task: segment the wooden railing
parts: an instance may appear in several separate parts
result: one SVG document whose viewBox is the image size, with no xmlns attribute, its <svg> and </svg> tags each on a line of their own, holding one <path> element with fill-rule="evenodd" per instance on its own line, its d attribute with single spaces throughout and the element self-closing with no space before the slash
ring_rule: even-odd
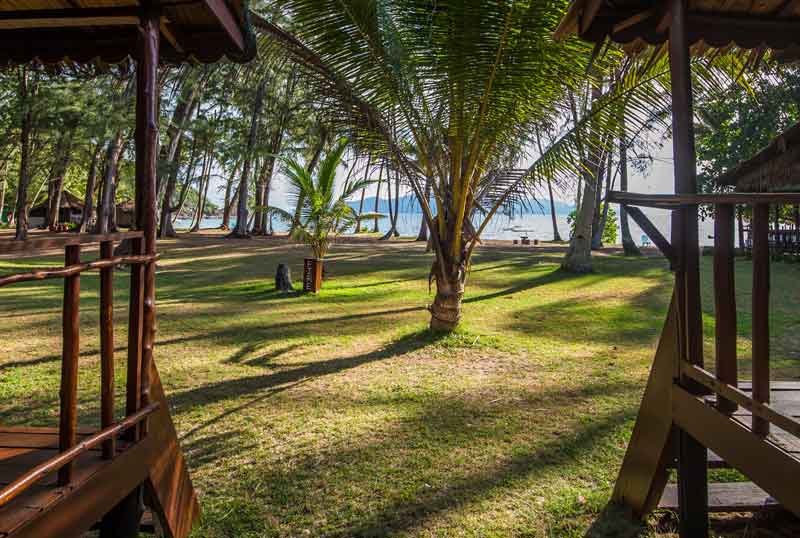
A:
<svg viewBox="0 0 800 538">
<path fill-rule="evenodd" d="M 715 218 L 713 264 L 715 324 L 715 373 L 708 372 L 702 364 L 693 364 L 679 355 L 676 375 L 680 378 L 687 378 L 716 396 L 716 409 L 730 416 L 741 406 L 752 413 L 751 432 L 762 437 L 768 436 L 772 424 L 800 439 L 800 422 L 770 406 L 770 353 L 769 330 L 770 261 L 769 213 L 770 205 L 800 204 L 800 193 L 748 193 L 677 195 L 653 195 L 618 192 L 612 192 L 609 201 L 626 206 L 642 206 L 673 210 L 700 205 L 713 205 Z M 752 207 L 751 237 L 752 241 L 752 390 L 749 394 L 739 388 L 737 356 L 737 315 L 734 273 L 734 220 L 737 205 Z M 662 251 L 680 270 L 683 262 L 670 244 L 662 238 L 654 244 L 666 243 Z M 634 209 L 636 220 L 647 219 L 642 212 Z M 688 313 L 679 311 L 679 318 L 685 319 Z M 683 320 L 679 326 L 688 327 Z"/>
<path fill-rule="evenodd" d="M 57 278 L 64 278 L 64 295 L 62 313 L 62 349 L 58 438 L 59 442 L 59 454 L 29 471 L 12 483 L 0 489 L 0 507 L 10 501 L 43 477 L 58 471 L 58 485 L 65 486 L 73 480 L 75 461 L 79 455 L 98 445 L 102 445 L 102 458 L 111 460 L 117 452 L 116 439 L 124 434 L 126 441 L 133 443 L 143 438 L 148 417 L 159 407 L 157 403 L 151 404 L 143 393 L 143 379 L 148 375 L 143 370 L 142 352 L 143 346 L 145 267 L 155 263 L 158 258 L 157 254 L 145 254 L 143 248 L 143 232 L 130 232 L 100 235 L 68 235 L 36 238 L 25 241 L 0 240 L 0 255 L 14 253 L 37 254 L 62 248 L 65 254 L 64 267 L 34 270 L 0 277 L 0 287 L 23 282 Z M 100 404 L 101 430 L 79 443 L 77 434 L 78 412 L 78 374 L 80 347 L 80 279 L 82 272 L 100 270 L 100 326 L 101 400 Z M 125 418 L 115 422 L 115 376 L 113 302 L 114 282 L 114 267 L 128 264 L 131 268 L 131 283 Z M 99 259 L 89 262 L 81 262 L 81 250 L 84 245 L 100 243 Z M 129 240 L 131 244 L 131 255 L 114 256 L 114 242 Z"/>
</svg>

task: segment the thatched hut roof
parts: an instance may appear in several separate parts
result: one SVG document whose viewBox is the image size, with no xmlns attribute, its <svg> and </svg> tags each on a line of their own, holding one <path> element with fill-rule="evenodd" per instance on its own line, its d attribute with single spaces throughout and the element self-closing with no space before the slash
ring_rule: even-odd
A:
<svg viewBox="0 0 800 538">
<path fill-rule="evenodd" d="M 139 18 L 144 11 L 143 3 L 136 0 L 14 0 L 0 2 L 0 64 L 26 63 L 35 60 L 45 63 L 99 61 L 105 63 L 119 63 L 136 52 Z M 225 58 L 239 62 L 249 61 L 255 54 L 255 39 L 244 0 L 194 0 L 190 1 L 154 0 L 147 3 L 150 9 L 158 10 L 161 20 L 161 61 L 173 63 L 188 61 L 206 63 L 215 62 Z"/>
<path fill-rule="evenodd" d="M 800 123 L 797 123 L 776 138 L 765 148 L 750 159 L 742 162 L 716 179 L 717 184 L 721 186 L 733 186 L 738 191 L 748 192 L 791 191 L 800 190 Z"/>
<path fill-rule="evenodd" d="M 689 44 L 705 47 L 723 47 L 734 45 L 744 49 L 758 49 L 767 48 L 781 52 L 783 56 L 795 56 L 800 48 L 800 2 L 780 0 L 764 0 L 757 2 L 718 0 L 687 0 L 687 27 Z M 582 39 L 590 42 L 601 43 L 607 40 L 624 45 L 631 49 L 639 49 L 646 45 L 659 45 L 667 42 L 669 31 L 669 3 L 649 0 L 574 0 L 555 33 L 556 39 L 563 39 L 572 34 L 576 34 Z"/>
<path fill-rule="evenodd" d="M 60 210 L 68 209 L 74 211 L 82 211 L 84 207 L 84 204 L 82 200 L 68 191 L 63 191 L 60 200 Z M 42 217 L 49 210 L 49 198 L 44 201 L 31 208 L 30 213 L 31 216 L 38 216 L 37 213 L 42 213 Z"/>
</svg>

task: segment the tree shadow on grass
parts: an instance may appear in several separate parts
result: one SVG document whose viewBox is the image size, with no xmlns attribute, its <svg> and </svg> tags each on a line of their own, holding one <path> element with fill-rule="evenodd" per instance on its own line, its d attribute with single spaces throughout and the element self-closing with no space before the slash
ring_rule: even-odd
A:
<svg viewBox="0 0 800 538">
<path fill-rule="evenodd" d="M 334 374 L 366 364 L 384 360 L 420 349 L 434 343 L 446 335 L 425 330 L 408 334 L 384 347 L 369 353 L 308 363 L 299 367 L 267 374 L 226 380 L 200 386 L 170 395 L 170 403 L 179 413 L 196 405 L 205 405 L 238 397 L 242 395 L 255 393 L 268 389 Z M 239 352 L 234 357 L 240 357 Z"/>
<path fill-rule="evenodd" d="M 461 396 L 436 398 L 426 401 L 419 413 L 402 420 L 399 426 L 376 436 L 377 440 L 364 445 L 357 444 L 339 452 L 311 453 L 283 469 L 252 468 L 253 479 L 271 486 L 266 505 L 275 504 L 278 510 L 299 504 L 309 506 L 311 510 L 337 511 L 329 505 L 319 509 L 319 490 L 331 480 L 353 480 L 346 489 L 365 496 L 372 484 L 381 484 L 376 491 L 369 493 L 371 507 L 364 506 L 336 525 L 334 530 L 323 535 L 337 538 L 405 535 L 428 525 L 430 520 L 484 499 L 497 498 L 526 487 L 524 481 L 537 474 L 547 482 L 555 474 L 569 472 L 574 464 L 585 466 L 598 445 L 605 446 L 633 418 L 635 408 L 623 406 L 578 422 L 577 426 L 542 441 L 532 438 L 515 441 L 516 428 L 524 428 L 525 417 L 516 416 L 515 427 L 510 426 L 503 408 L 489 401 Z M 585 403 L 590 400 L 633 390 L 633 383 L 604 382 L 569 390 L 547 391 L 537 394 L 534 400 L 526 403 L 525 416 L 536 414 L 538 406 L 550 404 L 557 399 Z M 505 443 L 492 460 L 479 459 L 478 468 L 471 467 L 464 470 L 453 464 L 452 457 L 464 458 L 466 451 L 479 452 L 484 444 L 501 442 L 504 437 Z M 410 491 L 397 488 L 408 488 L 408 482 L 427 482 L 429 475 L 435 479 Z M 325 474 L 326 484 L 320 484 L 319 469 L 334 469 L 336 474 Z M 358 504 L 358 499 L 340 499 L 345 505 Z M 248 479 L 246 475 L 238 479 L 246 486 Z M 452 476 L 443 479 L 442 472 L 452 472 Z M 313 514 L 315 519 L 326 514 Z"/>
</svg>

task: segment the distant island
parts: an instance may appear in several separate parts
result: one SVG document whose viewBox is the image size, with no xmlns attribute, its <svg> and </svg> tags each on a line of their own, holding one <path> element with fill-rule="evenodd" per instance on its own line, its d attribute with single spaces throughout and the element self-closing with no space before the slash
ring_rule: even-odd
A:
<svg viewBox="0 0 800 538">
<path fill-rule="evenodd" d="M 419 203 L 414 194 L 410 193 L 400 197 L 399 205 L 400 213 L 405 214 L 421 214 L 422 212 Z M 549 200 L 543 199 L 538 202 L 530 202 L 528 208 L 515 212 L 518 214 L 549 214 L 550 211 Z M 567 215 L 574 210 L 574 205 L 569 203 L 556 200 L 554 203 L 557 215 Z M 363 212 L 375 212 L 375 197 L 364 198 Z M 384 198 L 380 198 L 377 212 L 389 214 L 389 206 L 388 199 Z M 348 201 L 348 203 L 352 208 L 358 211 L 360 203 L 360 199 Z"/>
</svg>

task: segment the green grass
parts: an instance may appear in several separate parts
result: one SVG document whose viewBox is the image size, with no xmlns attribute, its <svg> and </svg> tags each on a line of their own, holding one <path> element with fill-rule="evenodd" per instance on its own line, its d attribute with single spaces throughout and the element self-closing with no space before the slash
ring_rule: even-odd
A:
<svg viewBox="0 0 800 538">
<path fill-rule="evenodd" d="M 504 537 L 669 536 L 669 526 L 633 525 L 607 504 L 637 410 L 672 289 L 671 275 L 661 259 L 598 255 L 595 274 L 575 276 L 558 271 L 559 252 L 506 247 L 487 247 L 478 253 L 469 276 L 462 329 L 447 337 L 427 332 L 428 272 L 431 259 L 420 244 L 363 242 L 336 246 L 327 264 L 328 278 L 320 295 L 281 295 L 272 290 L 276 264 L 289 261 L 297 285 L 304 249 L 275 240 L 227 241 L 213 237 L 165 242 L 158 275 L 158 328 L 156 358 L 204 511 L 195 537 L 230 538 L 325 536 Z M 9 424 L 53 425 L 56 419 L 59 371 L 61 287 L 50 281 L 3 288 L 0 308 L 0 421 Z M 798 380 L 798 265 L 780 264 L 774 267 L 773 336 L 776 377 Z M 97 315 L 98 277 L 93 273 L 82 278 L 82 341 L 80 414 L 84 423 L 97 424 L 99 379 Z M 116 273 L 118 387 L 124 387 L 127 272 Z M 57 259 L 0 260 L 0 273 L 53 264 Z M 740 308 L 748 309 L 748 261 L 737 262 Z M 741 356 L 749 354 L 749 315 L 739 316 Z M 704 304 L 712 306 L 710 274 L 704 258 Z M 714 319 L 706 313 L 707 349 L 711 357 Z"/>
</svg>

